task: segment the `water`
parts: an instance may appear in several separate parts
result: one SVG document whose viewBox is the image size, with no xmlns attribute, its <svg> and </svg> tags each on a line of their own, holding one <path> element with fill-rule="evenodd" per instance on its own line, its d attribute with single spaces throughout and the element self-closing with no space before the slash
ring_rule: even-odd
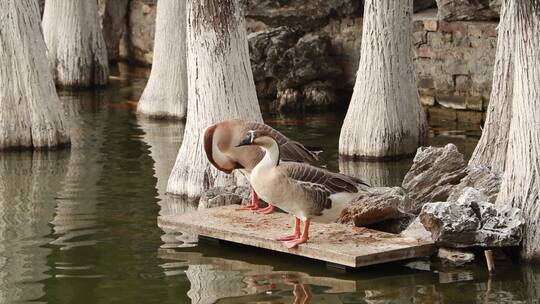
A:
<svg viewBox="0 0 540 304">
<path fill-rule="evenodd" d="M 414 266 L 398 263 L 366 268 L 350 274 L 342 274 L 326 270 L 323 263 L 242 247 L 198 244 L 195 236 L 164 232 L 157 227 L 156 219 L 159 214 L 172 214 L 194 209 L 192 204 L 175 200 L 164 195 L 167 179 L 181 141 L 183 126 L 179 123 L 161 123 L 137 119 L 126 101 L 138 100 L 146 81 L 143 74 L 123 71 L 106 89 L 94 91 L 61 92 L 61 99 L 72 120 L 73 144 L 72 151 L 8 153 L 0 154 L 0 303 L 26 302 L 63 303 L 348 303 L 513 303 L 534 302 L 538 297 L 540 270 L 532 267 L 518 267 L 501 262 L 494 277 L 489 279 L 482 264 L 457 270 L 453 269 L 425 270 L 426 264 L 418 261 Z M 329 169 L 364 175 L 374 184 L 397 185 L 410 165 L 410 159 L 386 165 L 338 163 L 336 149 L 342 113 L 298 118 L 266 117 L 267 121 L 286 134 L 325 149 L 324 160 Z M 457 143 L 460 149 L 470 155 L 479 135 L 477 127 L 433 125 L 431 139 L 434 144 Z"/>
</svg>

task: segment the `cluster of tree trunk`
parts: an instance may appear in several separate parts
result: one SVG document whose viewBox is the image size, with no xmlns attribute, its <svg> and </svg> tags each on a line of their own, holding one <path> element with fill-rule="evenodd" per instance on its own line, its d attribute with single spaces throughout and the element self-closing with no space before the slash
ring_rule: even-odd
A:
<svg viewBox="0 0 540 304">
<path fill-rule="evenodd" d="M 471 164 L 487 164 L 504 175 L 497 202 L 521 208 L 526 219 L 525 233 L 522 250 L 522 257 L 528 260 L 540 261 L 540 96 L 540 0 L 524 0 L 518 1 L 504 0 L 500 26 L 496 65 L 494 74 L 492 98 L 483 134 L 471 160 Z"/>
<path fill-rule="evenodd" d="M 158 2 L 154 63 L 149 81 L 138 106 L 138 112 L 151 117 L 187 118 L 184 138 L 167 185 L 167 192 L 195 197 L 210 187 L 236 182 L 236 178 L 224 175 L 210 166 L 202 150 L 202 132 L 208 125 L 227 119 L 262 121 L 249 60 L 244 14 L 246 4 L 240 0 L 194 0 L 180 1 L 164 0 Z M 107 84 L 108 75 L 107 50 L 100 25 L 96 1 L 78 0 L 46 0 L 41 30 L 38 0 L 3 0 L 0 16 L 0 150 L 24 148 L 49 148 L 69 144 L 70 140 L 63 111 L 54 84 L 73 87 L 84 87 Z M 503 174 L 503 181 L 497 202 L 521 208 L 528 219 L 522 255 L 528 260 L 540 260 L 540 138 L 540 0 L 503 0 L 491 99 L 483 135 L 469 163 L 490 165 L 493 170 Z M 383 159 L 413 154 L 426 139 L 427 129 L 426 119 L 418 99 L 412 53 L 412 0 L 366 0 L 360 63 L 353 95 L 340 137 L 339 150 L 341 155 L 354 158 Z"/>
</svg>

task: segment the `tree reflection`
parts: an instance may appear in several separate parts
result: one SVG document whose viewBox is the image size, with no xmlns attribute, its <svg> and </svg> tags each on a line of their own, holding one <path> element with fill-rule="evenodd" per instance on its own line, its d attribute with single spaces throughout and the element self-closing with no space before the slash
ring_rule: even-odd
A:
<svg viewBox="0 0 540 304">
<path fill-rule="evenodd" d="M 0 303 L 7 303 L 40 299 L 44 294 L 43 290 L 44 284 L 38 282 L 50 276 L 45 273 L 50 269 L 47 265 L 47 257 L 51 250 L 42 246 L 48 243 L 50 232 L 49 221 L 53 218 L 55 198 L 59 190 L 60 184 L 65 174 L 67 151 L 3 153 L 0 158 L 0 293 Z"/>
<path fill-rule="evenodd" d="M 339 168 L 341 173 L 359 178 L 367 182 L 372 186 L 380 187 L 385 186 L 400 186 L 405 175 L 412 163 L 412 160 L 408 159 L 399 161 L 383 162 L 372 162 L 348 160 L 340 157 L 339 162 Z"/>
</svg>

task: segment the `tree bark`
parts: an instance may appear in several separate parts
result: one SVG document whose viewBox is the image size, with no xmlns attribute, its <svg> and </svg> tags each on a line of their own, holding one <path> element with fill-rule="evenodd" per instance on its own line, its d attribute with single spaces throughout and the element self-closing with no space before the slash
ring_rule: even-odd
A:
<svg viewBox="0 0 540 304">
<path fill-rule="evenodd" d="M 424 112 L 420 105 L 413 63 L 412 26 L 412 0 L 366 0 L 364 10 L 364 20 L 360 62 L 352 99 L 340 134 L 339 153 L 345 156 L 364 159 L 382 159 L 414 154 L 418 146 L 424 143 L 427 133 L 427 125 Z"/>
<path fill-rule="evenodd" d="M 10 149 L 31 148 L 37 149 L 61 146 L 69 143 L 69 136 L 66 129 L 65 118 L 47 63 L 45 43 L 41 34 L 38 2 L 33 0 L 4 0 L 0 12 L 0 150 Z"/>
<path fill-rule="evenodd" d="M 187 4 L 188 20 L 187 32 L 188 106 L 185 135 L 175 165 L 168 182 L 167 192 L 196 197 L 204 190 L 214 186 L 224 185 L 235 182 L 234 177 L 220 172 L 210 165 L 203 151 L 202 132 L 208 125 L 227 119 L 239 119 L 263 122 L 257 99 L 250 63 L 244 16 L 244 9 L 237 0 L 188 0 Z"/>
<path fill-rule="evenodd" d="M 512 108 L 513 84 L 514 54 L 514 14 L 513 7 L 507 5 L 508 0 L 503 0 L 501 14 L 500 23 L 498 29 L 498 41 L 496 58 L 494 68 L 492 88 L 489 105 L 487 111 L 487 117 L 481 138 L 477 145 L 469 163 L 472 165 L 489 165 L 494 172 L 502 172 L 505 168 Z"/>
<path fill-rule="evenodd" d="M 509 204 L 522 209 L 526 220 L 525 231 L 522 250 L 522 257 L 527 260 L 540 260 L 540 11 L 537 0 L 524 0 L 522 1 L 513 1 L 515 6 L 514 22 L 515 28 L 515 62 L 513 90 L 512 119 L 509 134 L 507 161 L 500 192 L 497 201 L 501 203 Z"/>
<path fill-rule="evenodd" d="M 186 59 L 186 1 L 165 0 L 158 2 L 157 6 L 156 29 L 154 53 L 154 59 L 151 74 L 145 89 L 138 104 L 137 112 L 157 118 L 170 117 L 181 119 L 185 118 L 187 102 L 187 82 Z"/>
<path fill-rule="evenodd" d="M 98 14 L 97 1 L 79 0 L 46 0 L 42 24 L 45 39 L 48 49 L 49 62 L 57 84 L 61 86 L 72 87 L 85 87 L 105 85 L 108 80 L 109 70 L 108 66 L 107 51 L 101 28 Z"/>
</svg>

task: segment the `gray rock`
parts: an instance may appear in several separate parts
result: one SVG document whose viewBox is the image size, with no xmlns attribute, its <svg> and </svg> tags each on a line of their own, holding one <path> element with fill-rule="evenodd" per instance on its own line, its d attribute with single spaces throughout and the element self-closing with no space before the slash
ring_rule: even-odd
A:
<svg viewBox="0 0 540 304">
<path fill-rule="evenodd" d="M 413 8 L 414 12 L 417 12 L 426 9 L 431 8 L 436 6 L 436 0 L 414 0 L 414 4 Z"/>
<path fill-rule="evenodd" d="M 128 33 L 122 37 L 119 54 L 121 58 L 141 64 L 146 65 L 151 65 L 153 58 L 153 52 L 155 28 L 156 8 L 156 2 L 151 0 L 130 0 L 129 5 L 127 18 L 128 22 Z"/>
<path fill-rule="evenodd" d="M 455 201 L 462 195 L 465 188 L 471 187 L 480 191 L 487 197 L 486 200 L 491 203 L 495 203 L 497 195 L 500 189 L 501 179 L 500 175 L 492 172 L 487 166 L 469 166 L 466 170 L 466 175 L 457 186 L 455 186 L 449 196 L 448 201 Z"/>
<path fill-rule="evenodd" d="M 115 61 L 119 59 L 120 43 L 122 37 L 126 31 L 128 7 L 128 0 L 100 0 L 100 13 L 102 16 L 102 25 L 104 38 L 107 48 L 109 61 Z"/>
<path fill-rule="evenodd" d="M 456 201 L 431 203 L 425 204 L 419 216 L 422 223 L 427 230 L 431 232 L 433 240 L 439 245 L 457 248 L 476 246 L 489 247 L 517 246 L 521 243 L 524 220 L 519 209 L 505 206 L 500 206 L 489 203 L 486 196 L 480 191 L 470 187 L 464 189 L 462 194 Z"/>
<path fill-rule="evenodd" d="M 472 262 L 476 259 L 474 253 L 461 250 L 445 248 L 439 248 L 437 257 L 445 264 L 449 264 L 455 266 L 461 266 Z"/>
<path fill-rule="evenodd" d="M 251 191 L 248 187 L 238 186 L 230 186 L 226 187 L 216 187 L 209 189 L 202 194 L 199 203 L 198 208 L 199 210 L 203 209 L 216 207 L 235 204 L 247 204 L 250 200 L 250 191 Z"/>
<path fill-rule="evenodd" d="M 411 220 L 412 216 L 403 212 L 402 207 L 408 199 L 407 195 L 401 188 L 397 187 L 390 188 L 384 187 L 373 188 L 366 192 L 361 194 L 359 197 L 343 210 L 338 220 L 339 223 L 347 223 L 362 227 L 369 227 L 374 228 L 375 225 L 378 230 L 390 232 L 398 233 L 407 227 Z"/>
<path fill-rule="evenodd" d="M 454 144 L 449 144 L 444 147 L 423 147 L 419 148 L 415 157 L 411 168 L 404 178 L 402 185 L 407 192 L 410 199 L 407 206 L 404 206 L 404 212 L 418 214 L 424 204 L 429 202 L 446 201 L 455 186 L 459 184 L 462 178 L 466 176 L 466 163 L 463 157 Z"/>
<path fill-rule="evenodd" d="M 437 0 L 438 14 L 438 18 L 441 20 L 451 21 L 462 20 L 493 20 L 498 19 L 501 5 L 501 0 Z"/>
<path fill-rule="evenodd" d="M 337 103 L 338 99 L 335 93 L 335 85 L 328 79 L 334 79 L 343 72 L 330 53 L 331 41 L 327 35 L 309 33 L 305 35 L 300 31 L 285 26 L 251 34 L 248 38 L 250 49 L 251 64 L 260 99 L 271 99 L 270 110 L 276 110 L 280 112 L 296 112 L 308 109 L 323 109 Z"/>
<path fill-rule="evenodd" d="M 263 21 L 272 27 L 284 25 L 299 27 L 309 30 L 317 27 L 331 17 L 354 16 L 360 16 L 363 11 L 362 1 L 352 0 L 290 0 L 286 1 L 278 0 L 248 0 L 248 6 L 247 17 Z"/>
<path fill-rule="evenodd" d="M 416 239 L 420 241 L 432 241 L 431 233 L 425 229 L 424 225 L 423 225 L 418 217 L 416 217 L 408 227 L 404 230 L 401 233 L 402 236 L 409 237 Z"/>
</svg>

